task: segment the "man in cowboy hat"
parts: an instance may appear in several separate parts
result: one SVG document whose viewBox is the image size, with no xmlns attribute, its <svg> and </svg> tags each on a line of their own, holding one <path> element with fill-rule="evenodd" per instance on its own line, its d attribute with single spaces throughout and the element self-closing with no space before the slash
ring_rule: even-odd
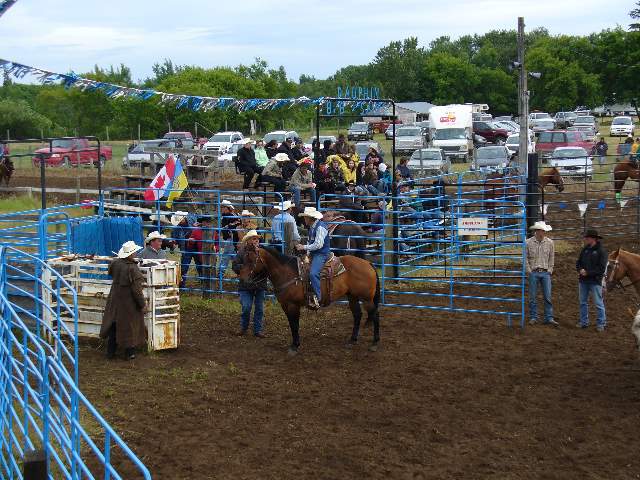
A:
<svg viewBox="0 0 640 480">
<path fill-rule="evenodd" d="M 309 192 L 312 202 L 315 203 L 316 199 L 316 193 L 315 189 L 316 185 L 313 180 L 313 175 L 310 169 L 314 162 L 308 157 L 304 157 L 299 163 L 299 166 L 291 177 L 289 189 L 293 195 L 293 203 L 298 207 L 300 207 L 301 192 Z"/>
<path fill-rule="evenodd" d="M 252 178 L 257 174 L 256 180 L 254 186 L 260 181 L 260 175 L 263 169 L 264 168 L 258 166 L 256 161 L 255 152 L 252 146 L 252 140 L 248 138 L 244 142 L 244 146 L 238 150 L 237 159 L 236 163 L 240 172 L 244 174 L 243 189 L 248 189 L 251 183 Z"/>
<path fill-rule="evenodd" d="M 222 216 L 221 223 L 222 240 L 220 248 L 219 265 L 218 269 L 220 277 L 224 278 L 228 263 L 236 252 L 236 246 L 239 242 L 238 229 L 241 225 L 241 220 L 235 213 L 235 207 L 230 201 L 225 199 L 221 203 L 220 208 Z"/>
<path fill-rule="evenodd" d="M 172 216 L 170 220 L 172 225 L 174 226 L 173 237 L 176 238 L 181 252 L 181 280 L 178 288 L 185 288 L 186 284 L 186 277 L 193 259 L 196 264 L 196 268 L 200 277 L 201 275 L 201 264 L 200 257 L 195 239 L 192 236 L 193 232 L 197 227 L 197 219 L 190 221 L 190 216 L 187 212 L 177 211 Z"/>
<path fill-rule="evenodd" d="M 549 325 L 558 326 L 559 324 L 554 320 L 551 293 L 552 286 L 551 281 L 554 265 L 554 242 L 545 234 L 553 229 L 543 221 L 537 221 L 529 229 L 535 233 L 526 242 L 526 263 L 525 265 L 529 280 L 529 305 L 530 323 L 534 324 L 538 321 L 537 314 L 537 290 L 539 283 L 542 287 L 543 296 L 544 302 L 544 324 Z"/>
<path fill-rule="evenodd" d="M 300 237 L 295 219 L 291 214 L 290 211 L 292 207 L 292 202 L 288 200 L 274 205 L 274 209 L 279 212 L 274 217 L 272 221 L 272 235 L 273 239 L 272 244 L 274 246 L 282 246 L 285 242 L 285 225 L 291 225 L 292 235 L 291 241 L 295 244 L 300 243 Z"/>
<path fill-rule="evenodd" d="M 135 347 L 142 344 L 146 341 L 146 331 L 144 319 L 144 313 L 146 302 L 143 293 L 143 287 L 144 277 L 135 260 L 135 256 L 142 248 L 131 241 L 124 243 L 117 254 L 118 258 L 111 262 L 108 269 L 108 273 L 113 279 L 103 315 L 100 333 L 100 337 L 107 340 L 107 358 L 114 358 L 118 345 L 124 348 L 125 358 L 130 360 L 135 358 Z"/>
<path fill-rule="evenodd" d="M 282 169 L 283 165 L 290 161 L 288 155 L 284 153 L 277 153 L 274 157 L 269 160 L 262 173 L 262 181 L 268 183 L 274 184 L 274 190 L 278 192 L 284 192 L 287 183 L 284 181 Z"/>
<path fill-rule="evenodd" d="M 329 257 L 330 251 L 330 239 L 327 225 L 322 220 L 323 214 L 314 207 L 305 207 L 304 211 L 300 214 L 309 230 L 308 231 L 308 245 L 296 245 L 296 250 L 309 252 L 311 256 L 310 277 L 311 284 L 314 291 L 314 295 L 311 301 L 310 307 L 316 309 L 320 307 L 321 293 L 321 282 L 320 277 L 322 269 Z"/>
<path fill-rule="evenodd" d="M 264 271 L 259 274 L 254 276 L 248 281 L 239 280 L 238 288 L 238 292 L 242 310 L 241 315 L 241 323 L 238 335 L 241 336 L 245 335 L 249 327 L 252 307 L 254 308 L 254 315 L 253 319 L 254 335 L 259 338 L 265 338 L 263 330 L 264 304 L 265 295 L 267 287 L 267 277 Z M 258 250 L 261 237 L 255 230 L 251 230 L 246 233 L 239 246 L 238 253 L 234 258 L 232 262 L 232 267 L 234 272 L 239 275 L 243 262 L 244 254 L 246 249 L 251 249 Z"/>
<path fill-rule="evenodd" d="M 576 263 L 576 270 L 578 271 L 579 281 L 580 320 L 577 326 L 583 329 L 587 328 L 589 324 L 588 313 L 588 299 L 591 294 L 597 311 L 597 332 L 603 332 L 606 327 L 606 315 L 603 297 L 603 290 L 602 283 L 608 261 L 608 256 L 607 252 L 601 243 L 601 238 L 596 230 L 590 229 L 584 233 L 583 242 L 584 246 Z"/>
<path fill-rule="evenodd" d="M 167 237 L 165 235 L 161 234 L 157 231 L 151 231 L 145 240 L 145 246 L 143 250 L 139 253 L 139 258 L 144 259 L 150 259 L 155 260 L 164 259 L 168 258 L 166 252 L 162 249 L 162 245 L 163 241 Z"/>
</svg>

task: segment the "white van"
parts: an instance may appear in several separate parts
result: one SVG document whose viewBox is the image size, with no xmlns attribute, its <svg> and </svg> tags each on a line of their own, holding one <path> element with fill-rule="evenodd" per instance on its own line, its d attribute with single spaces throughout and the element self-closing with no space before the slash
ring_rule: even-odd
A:
<svg viewBox="0 0 640 480">
<path fill-rule="evenodd" d="M 625 136 L 634 135 L 634 127 L 632 117 L 628 116 L 618 116 L 613 118 L 610 129 L 610 136 Z"/>
<path fill-rule="evenodd" d="M 473 150 L 472 120 L 473 108 L 472 104 L 457 104 L 459 105 L 437 106 L 432 107 L 429 113 L 429 122 L 432 146 L 443 150 L 447 158 L 457 159 L 466 162 L 471 158 Z"/>
</svg>

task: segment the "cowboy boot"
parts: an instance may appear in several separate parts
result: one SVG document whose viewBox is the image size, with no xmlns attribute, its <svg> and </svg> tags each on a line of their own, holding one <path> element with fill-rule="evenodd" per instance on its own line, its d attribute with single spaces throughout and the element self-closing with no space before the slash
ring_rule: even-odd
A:
<svg viewBox="0 0 640 480">
<path fill-rule="evenodd" d="M 321 307 L 320 306 L 317 296 L 315 294 L 311 294 L 308 299 L 308 303 L 307 307 L 311 310 L 317 310 Z"/>
</svg>

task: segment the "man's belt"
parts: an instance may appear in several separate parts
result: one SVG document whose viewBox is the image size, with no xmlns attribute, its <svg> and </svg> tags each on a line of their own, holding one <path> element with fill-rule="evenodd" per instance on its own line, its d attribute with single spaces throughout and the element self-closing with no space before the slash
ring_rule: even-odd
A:
<svg viewBox="0 0 640 480">
<path fill-rule="evenodd" d="M 537 269 L 533 269 L 532 271 L 538 273 L 543 272 L 547 272 L 547 269 L 541 268 L 535 268 Z"/>
</svg>

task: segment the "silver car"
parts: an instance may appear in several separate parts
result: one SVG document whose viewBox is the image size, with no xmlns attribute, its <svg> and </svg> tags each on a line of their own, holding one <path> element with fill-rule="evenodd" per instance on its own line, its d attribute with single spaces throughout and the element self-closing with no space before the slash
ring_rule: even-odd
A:
<svg viewBox="0 0 640 480">
<path fill-rule="evenodd" d="M 417 126 L 405 126 L 396 130 L 396 135 L 395 144 L 396 154 L 411 154 L 416 150 L 426 146 L 426 138 L 421 127 Z"/>
<path fill-rule="evenodd" d="M 503 145 L 498 146 L 488 146 L 479 148 L 475 151 L 474 160 L 471 169 L 484 172 L 496 171 L 501 170 L 507 167 L 511 158 L 511 154 L 507 147 Z"/>
<path fill-rule="evenodd" d="M 580 147 L 559 147 L 554 150 L 550 161 L 550 165 L 557 168 L 563 177 L 575 177 L 591 179 L 593 174 L 593 165 L 592 158 L 584 148 Z"/>
<path fill-rule="evenodd" d="M 419 176 L 426 177 L 449 173 L 451 165 L 451 161 L 444 153 L 442 149 L 438 148 L 423 148 L 414 151 L 409 160 L 408 167 Z"/>
<path fill-rule="evenodd" d="M 567 130 L 578 131 L 585 133 L 586 140 L 594 140 L 598 132 L 598 124 L 594 116 L 587 115 L 583 116 L 579 116 L 575 119 L 574 124 Z"/>
</svg>

